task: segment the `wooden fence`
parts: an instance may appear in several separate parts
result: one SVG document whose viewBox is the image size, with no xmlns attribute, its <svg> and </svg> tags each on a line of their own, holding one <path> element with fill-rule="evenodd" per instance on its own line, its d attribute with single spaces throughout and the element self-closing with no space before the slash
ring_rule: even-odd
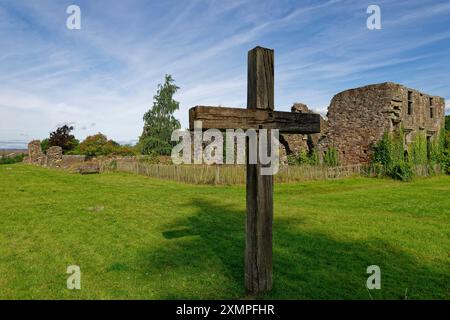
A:
<svg viewBox="0 0 450 320">
<path fill-rule="evenodd" d="M 182 165 L 160 164 L 152 164 L 138 160 L 122 159 L 106 161 L 101 163 L 101 171 L 104 172 L 112 171 L 125 172 L 157 178 L 187 183 L 198 184 L 227 185 L 245 184 L 246 180 L 246 166 L 242 165 Z M 287 166 L 281 167 L 278 173 L 274 177 L 276 183 L 283 182 L 281 183 L 315 180 L 339 179 L 351 176 L 370 176 L 368 177 L 381 176 L 384 174 L 382 167 L 371 165 L 351 165 L 349 166 L 330 167 L 322 166 Z M 431 175 L 430 171 L 425 167 L 417 171 L 418 175 L 423 176 Z"/>
</svg>

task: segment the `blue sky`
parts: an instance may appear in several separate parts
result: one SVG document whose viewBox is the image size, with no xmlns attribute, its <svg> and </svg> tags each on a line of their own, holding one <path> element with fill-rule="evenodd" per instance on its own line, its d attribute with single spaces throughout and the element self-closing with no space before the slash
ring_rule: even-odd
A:
<svg viewBox="0 0 450 320">
<path fill-rule="evenodd" d="M 171 74 L 181 88 L 176 98 L 182 105 L 176 116 L 187 126 L 188 108 L 197 105 L 214 105 L 246 107 L 246 67 L 247 51 L 257 45 L 275 49 L 275 101 L 277 110 L 288 110 L 293 102 L 303 102 L 319 112 L 325 112 L 332 95 L 349 88 L 387 81 L 397 82 L 450 100 L 450 1 L 305 1 L 283 0 L 236 1 L 230 0 L 165 1 L 41 0 L 0 0 L 0 147 L 20 145 L 35 138 L 42 139 L 60 124 L 69 123 L 75 125 L 77 139 L 100 131 L 120 142 L 136 140 L 142 129 L 142 115 L 151 105 L 157 84 L 163 81 L 165 72 Z M 72 4 L 80 5 L 82 15 L 81 30 L 67 30 L 66 25 L 66 8 Z M 370 30 L 366 28 L 367 8 L 371 3 L 381 7 L 382 30 Z"/>
</svg>

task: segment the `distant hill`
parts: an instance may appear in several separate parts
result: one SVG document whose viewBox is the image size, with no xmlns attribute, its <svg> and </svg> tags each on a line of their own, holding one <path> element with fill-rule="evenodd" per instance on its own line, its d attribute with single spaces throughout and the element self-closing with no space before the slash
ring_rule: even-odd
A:
<svg viewBox="0 0 450 320">
<path fill-rule="evenodd" d="M 27 154 L 27 150 L 25 149 L 0 149 L 0 156 L 9 155 Z"/>
</svg>

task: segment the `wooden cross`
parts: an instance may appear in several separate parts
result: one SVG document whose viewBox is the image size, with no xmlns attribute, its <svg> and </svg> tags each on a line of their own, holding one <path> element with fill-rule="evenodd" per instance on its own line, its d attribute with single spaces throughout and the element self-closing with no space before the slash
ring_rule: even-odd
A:
<svg viewBox="0 0 450 320">
<path fill-rule="evenodd" d="M 189 109 L 189 116 L 190 129 L 194 131 L 194 121 L 202 121 L 202 129 L 212 129 L 278 129 L 282 133 L 293 133 L 302 134 L 317 133 L 321 131 L 322 121 L 320 115 L 310 113 L 274 112 L 274 50 L 257 47 L 248 52 L 248 76 L 247 109 L 199 106 Z M 246 231 L 245 268 L 245 283 L 247 291 L 252 294 L 258 294 L 270 291 L 273 283 L 272 272 L 272 233 L 273 211 L 273 175 L 260 175 L 261 164 L 247 164 L 246 198 L 247 208 Z M 260 135 L 258 139 L 267 138 Z"/>
</svg>

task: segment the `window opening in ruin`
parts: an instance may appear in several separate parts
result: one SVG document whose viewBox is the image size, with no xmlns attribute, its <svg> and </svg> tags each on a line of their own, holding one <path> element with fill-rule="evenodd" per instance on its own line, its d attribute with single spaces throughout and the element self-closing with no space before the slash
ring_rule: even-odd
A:
<svg viewBox="0 0 450 320">
<path fill-rule="evenodd" d="M 413 112 L 413 108 L 412 93 L 413 95 L 412 91 L 408 91 L 408 115 L 411 115 Z"/>
<path fill-rule="evenodd" d="M 434 112 L 433 107 L 430 107 L 430 118 L 433 118 L 434 116 Z"/>
</svg>

